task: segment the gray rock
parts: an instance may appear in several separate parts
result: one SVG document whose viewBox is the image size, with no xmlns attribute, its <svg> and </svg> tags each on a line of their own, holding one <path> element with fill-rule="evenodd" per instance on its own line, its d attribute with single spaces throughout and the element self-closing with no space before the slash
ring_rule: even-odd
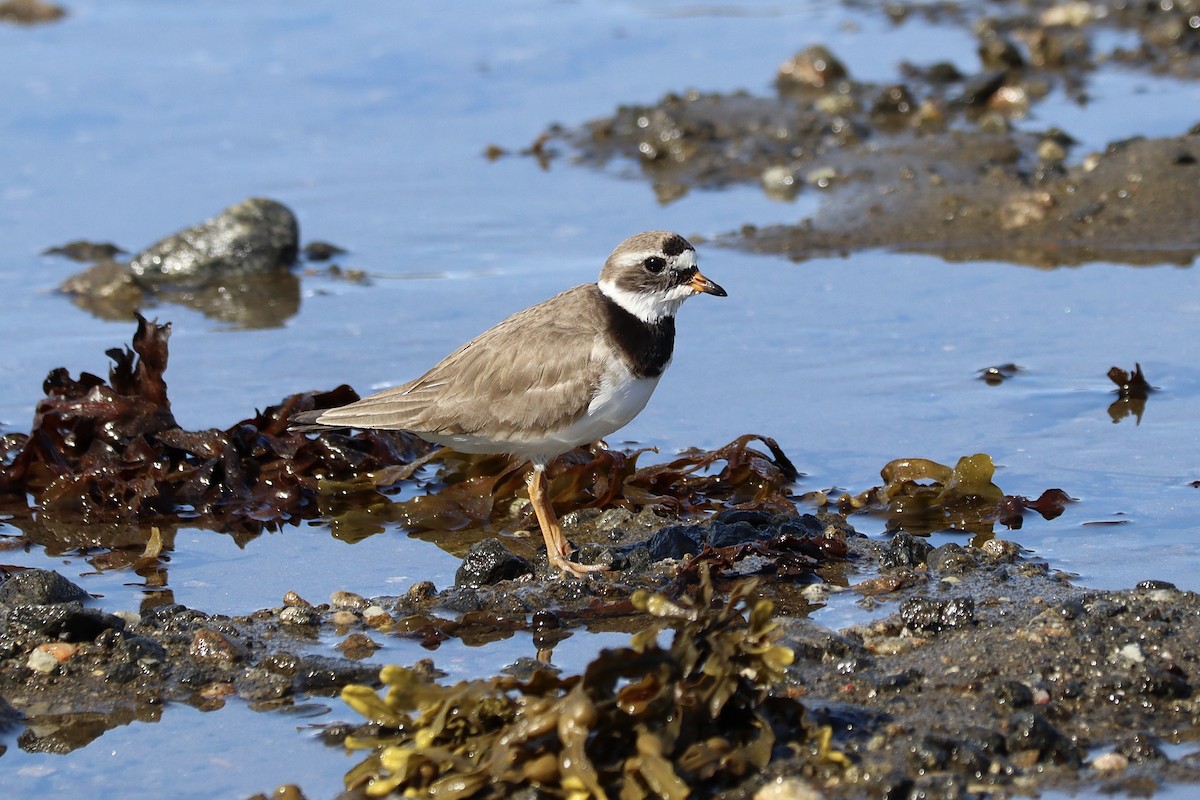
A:
<svg viewBox="0 0 1200 800">
<path fill-rule="evenodd" d="M 85 602 L 91 596 L 83 589 L 56 572 L 37 569 L 17 571 L 0 585 L 0 605 L 10 606 L 25 605 L 49 605 L 74 601 Z"/>
<path fill-rule="evenodd" d="M 232 206 L 213 218 L 161 240 L 137 255 L 129 264 L 136 281 L 143 284 L 203 285 L 215 283 L 227 278 L 287 270 L 295 261 L 298 253 L 299 231 L 295 216 L 286 206 L 269 199 L 251 198 Z"/>
</svg>

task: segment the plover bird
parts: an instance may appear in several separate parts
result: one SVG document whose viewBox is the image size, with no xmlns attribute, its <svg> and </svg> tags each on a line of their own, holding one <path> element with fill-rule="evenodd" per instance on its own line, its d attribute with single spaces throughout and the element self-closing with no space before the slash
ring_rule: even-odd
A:
<svg viewBox="0 0 1200 800">
<path fill-rule="evenodd" d="M 624 426 L 642 411 L 672 358 L 676 311 L 687 298 L 700 293 L 726 297 L 726 291 L 699 272 L 694 247 L 679 234 L 654 230 L 625 239 L 606 260 L 597 283 L 577 286 L 512 316 L 457 349 L 421 377 L 338 408 L 300 413 L 291 422 L 302 427 L 401 430 L 464 453 L 505 453 L 533 465 L 528 480 L 529 497 L 547 547 L 550 564 L 575 575 L 603 568 L 568 561 L 571 550 L 546 495 L 545 469 L 553 459 L 581 445 L 596 442 Z"/>
</svg>

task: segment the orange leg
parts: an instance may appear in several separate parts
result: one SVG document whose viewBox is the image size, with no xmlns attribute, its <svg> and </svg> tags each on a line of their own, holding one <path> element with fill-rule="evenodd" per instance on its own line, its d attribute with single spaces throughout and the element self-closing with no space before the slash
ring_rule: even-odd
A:
<svg viewBox="0 0 1200 800">
<path fill-rule="evenodd" d="M 599 565 L 583 565 L 568 560 L 571 548 L 562 531 L 551 505 L 546 496 L 546 481 L 543 467 L 535 466 L 528 480 L 529 497 L 546 544 L 549 560 L 551 564 L 566 573 L 581 577 L 588 572 L 603 571 L 606 567 Z"/>
</svg>

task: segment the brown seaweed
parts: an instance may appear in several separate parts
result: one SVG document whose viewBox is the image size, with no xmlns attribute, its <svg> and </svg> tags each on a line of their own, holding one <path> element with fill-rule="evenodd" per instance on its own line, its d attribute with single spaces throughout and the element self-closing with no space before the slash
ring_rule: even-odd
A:
<svg viewBox="0 0 1200 800">
<path fill-rule="evenodd" d="M 1147 400 L 1152 392 L 1157 390 L 1150 385 L 1143 372 L 1140 363 L 1135 363 L 1135 371 L 1128 372 L 1115 366 L 1108 371 L 1107 376 L 1117 387 L 1115 391 L 1117 398 L 1108 408 L 1108 413 L 1114 424 L 1118 423 L 1127 416 L 1133 416 L 1137 424 L 1141 422 Z"/>
<path fill-rule="evenodd" d="M 347 748 L 370 751 L 368 757 L 345 775 L 346 787 L 376 798 L 396 792 L 412 797 L 499 798 L 531 784 L 551 797 L 684 798 L 714 794 L 770 763 L 776 741 L 806 738 L 804 707 L 797 701 L 768 693 L 795 656 L 779 643 L 770 600 L 753 600 L 754 582 L 741 582 L 725 603 L 717 603 L 711 580 L 703 573 L 696 597 L 677 601 L 643 591 L 634 594 L 633 606 L 653 619 L 648 629 L 634 636 L 629 647 L 602 651 L 581 674 L 564 678 L 539 670 L 526 680 L 508 677 L 466 681 L 445 688 L 399 666 L 382 669 L 383 696 L 369 686 L 347 686 L 342 699 L 372 723 L 370 733 L 346 739 Z M 675 631 L 669 648 L 658 645 L 659 634 L 668 627 Z"/>
<path fill-rule="evenodd" d="M 1047 489 L 1037 500 L 1015 495 L 1006 495 L 993 481 L 996 466 L 986 453 L 961 458 L 953 468 L 927 459 L 909 458 L 892 460 L 881 469 L 883 484 L 855 495 L 844 494 L 832 502 L 822 494 L 813 497 L 818 504 L 834 502 L 843 513 L 872 513 L 887 517 L 889 530 L 925 535 L 942 530 L 957 530 L 989 536 L 997 522 L 1011 529 L 1021 528 L 1025 510 L 1034 511 L 1049 520 L 1060 515 L 1071 498 L 1062 489 Z"/>
</svg>

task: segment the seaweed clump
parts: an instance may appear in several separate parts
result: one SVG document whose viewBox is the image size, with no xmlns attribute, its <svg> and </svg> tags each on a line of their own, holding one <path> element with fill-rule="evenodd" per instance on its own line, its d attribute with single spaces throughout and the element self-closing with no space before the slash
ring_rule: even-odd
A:
<svg viewBox="0 0 1200 800">
<path fill-rule="evenodd" d="M 1114 366 L 1107 373 L 1107 377 L 1118 387 L 1114 391 L 1118 397 L 1108 408 L 1108 414 L 1115 425 L 1128 416 L 1133 416 L 1137 425 L 1141 422 L 1149 395 L 1157 390 L 1146 379 L 1140 363 L 1136 363 L 1134 371 L 1130 372 Z"/>
<path fill-rule="evenodd" d="M 31 434 L 5 436 L 3 450 L 13 455 L 0 462 L 0 495 L 32 496 L 44 514 L 75 514 L 85 522 L 120 520 L 152 521 L 182 516 L 226 530 L 252 533 L 318 515 L 316 474 L 348 477 L 422 456 L 433 448 L 410 434 L 368 431 L 351 436 L 335 433 L 315 439 L 288 429 L 288 417 L 301 410 L 353 401 L 359 396 L 346 385 L 329 392 L 296 394 L 225 430 L 185 431 L 174 421 L 165 381 L 170 325 L 149 322 L 140 315 L 131 347 L 107 350 L 112 363 L 107 380 L 85 372 L 75 380 L 64 367 L 51 371 L 43 386 L 45 396 L 37 405 Z"/>
<path fill-rule="evenodd" d="M 990 535 L 996 522 L 1010 529 L 1021 529 L 1025 510 L 1032 510 L 1049 520 L 1061 515 L 1071 498 L 1061 488 L 1046 489 L 1037 499 L 1005 494 L 993 481 L 995 466 L 990 456 L 981 453 L 960 458 L 954 468 L 928 459 L 912 458 L 894 459 L 881 469 L 882 485 L 855 495 L 844 494 L 835 501 L 844 513 L 873 513 L 887 516 L 889 530 L 903 530 L 915 534 L 926 534 L 948 529 Z M 817 503 L 829 502 L 824 496 L 816 496 Z"/>
<path fill-rule="evenodd" d="M 380 673 L 386 690 L 382 696 L 366 685 L 347 686 L 342 699 L 372 722 L 371 734 L 347 738 L 346 746 L 372 752 L 345 776 L 346 787 L 376 798 L 395 792 L 409 797 L 506 798 L 517 788 L 531 785 L 553 797 L 684 798 L 712 794 L 762 770 L 770 762 L 778 735 L 786 732 L 789 742 L 807 738 L 803 706 L 793 699 L 771 695 L 768 690 L 794 659 L 792 650 L 779 644 L 770 600 L 753 600 L 754 582 L 740 583 L 726 603 L 715 603 L 711 579 L 703 572 L 697 597 L 676 601 L 640 590 L 633 597 L 634 606 L 655 620 L 648 629 L 634 636 L 629 647 L 602 651 L 581 675 L 562 678 L 540 670 L 526 680 L 505 676 L 442 687 L 403 667 L 387 666 Z M 667 627 L 675 631 L 669 648 L 660 647 L 657 636 Z"/>
</svg>

